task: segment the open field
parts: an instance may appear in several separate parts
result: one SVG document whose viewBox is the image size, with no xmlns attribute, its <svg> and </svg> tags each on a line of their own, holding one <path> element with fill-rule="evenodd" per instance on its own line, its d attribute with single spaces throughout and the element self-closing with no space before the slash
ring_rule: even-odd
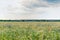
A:
<svg viewBox="0 0 60 40">
<path fill-rule="evenodd" d="M 0 22 L 0 40 L 60 40 L 60 22 Z"/>
</svg>

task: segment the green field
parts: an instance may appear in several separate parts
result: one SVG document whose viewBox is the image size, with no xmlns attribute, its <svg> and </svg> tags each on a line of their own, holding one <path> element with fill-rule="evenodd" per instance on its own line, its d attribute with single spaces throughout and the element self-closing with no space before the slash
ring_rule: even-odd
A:
<svg viewBox="0 0 60 40">
<path fill-rule="evenodd" d="M 0 40 L 60 40 L 60 22 L 0 22 Z"/>
</svg>

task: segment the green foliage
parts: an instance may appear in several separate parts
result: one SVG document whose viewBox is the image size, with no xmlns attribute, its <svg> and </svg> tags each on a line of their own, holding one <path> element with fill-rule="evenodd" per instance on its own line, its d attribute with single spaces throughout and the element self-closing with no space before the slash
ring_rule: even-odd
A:
<svg viewBox="0 0 60 40">
<path fill-rule="evenodd" d="M 39 22 L 38 23 L 32 22 L 1 22 L 0 25 L 0 40 L 60 40 L 60 25 L 59 27 L 58 23 L 49 23 L 41 22 L 43 23 Z M 52 24 L 52 25 L 51 26 L 51 24 Z M 56 26 L 55 27 L 55 25 L 56 25 Z"/>
</svg>

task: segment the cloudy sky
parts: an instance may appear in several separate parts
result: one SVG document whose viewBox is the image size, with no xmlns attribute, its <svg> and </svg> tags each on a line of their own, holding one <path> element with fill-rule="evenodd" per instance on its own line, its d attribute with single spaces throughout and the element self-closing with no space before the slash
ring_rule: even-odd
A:
<svg viewBox="0 0 60 40">
<path fill-rule="evenodd" d="M 60 19 L 60 0 L 0 0 L 0 19 Z"/>
</svg>

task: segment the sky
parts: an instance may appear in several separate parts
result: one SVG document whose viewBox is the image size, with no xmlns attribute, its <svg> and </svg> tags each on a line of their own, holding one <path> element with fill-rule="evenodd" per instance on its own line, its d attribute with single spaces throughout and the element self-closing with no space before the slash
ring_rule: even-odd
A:
<svg viewBox="0 0 60 40">
<path fill-rule="evenodd" d="M 14 20 L 17 19 L 15 20 L 28 19 L 50 19 L 48 20 L 53 19 L 55 19 L 60 20 L 60 0 L 0 0 L 0 19 L 6 20 L 4 19 L 9 20 Z"/>
</svg>

